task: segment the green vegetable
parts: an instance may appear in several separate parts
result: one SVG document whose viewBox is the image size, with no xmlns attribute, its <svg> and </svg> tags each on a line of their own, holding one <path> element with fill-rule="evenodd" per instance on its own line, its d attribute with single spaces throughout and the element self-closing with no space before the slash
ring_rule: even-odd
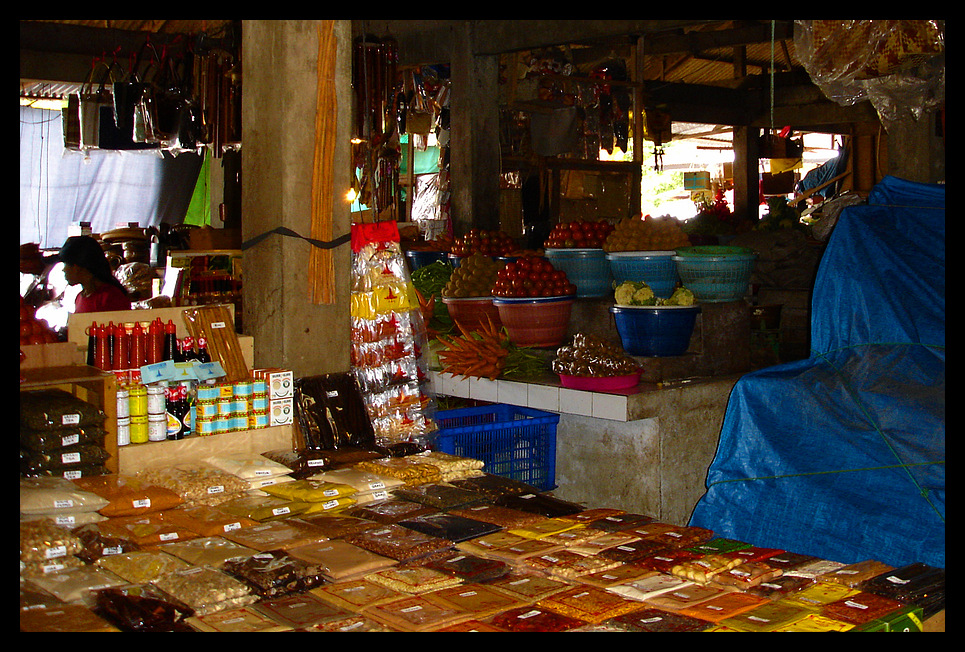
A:
<svg viewBox="0 0 965 652">
<path fill-rule="evenodd" d="M 413 285 L 427 298 L 433 295 L 438 297 L 441 296 L 441 292 L 448 282 L 453 272 L 453 266 L 446 262 L 437 260 L 427 265 L 422 266 L 411 273 Z"/>
<path fill-rule="evenodd" d="M 548 366 L 544 359 L 535 352 L 525 347 L 518 347 L 514 345 L 510 345 L 508 354 L 505 359 L 505 366 L 503 367 L 501 375 L 505 377 L 528 378 L 537 377 L 548 370 Z"/>
</svg>

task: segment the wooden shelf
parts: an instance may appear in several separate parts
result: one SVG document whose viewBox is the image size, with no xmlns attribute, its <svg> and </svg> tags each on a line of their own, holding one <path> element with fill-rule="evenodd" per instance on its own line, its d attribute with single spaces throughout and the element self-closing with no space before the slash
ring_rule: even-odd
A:
<svg viewBox="0 0 965 652">
<path fill-rule="evenodd" d="M 118 472 L 117 422 L 116 408 L 117 383 L 115 375 L 87 365 L 70 365 L 66 366 L 30 368 L 20 370 L 24 380 L 20 384 L 20 391 L 58 388 L 65 391 L 103 411 L 106 416 L 104 427 L 106 432 L 104 446 L 109 456 L 104 466 L 112 473 Z"/>
</svg>

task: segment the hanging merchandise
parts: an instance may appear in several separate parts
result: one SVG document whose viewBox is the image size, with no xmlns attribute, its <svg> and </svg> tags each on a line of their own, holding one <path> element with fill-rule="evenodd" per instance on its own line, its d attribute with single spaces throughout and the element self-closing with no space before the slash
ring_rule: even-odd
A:
<svg viewBox="0 0 965 652">
<path fill-rule="evenodd" d="M 355 39 L 353 55 L 353 86 L 355 94 L 354 140 L 357 144 L 354 153 L 355 176 L 359 178 L 359 202 L 375 212 L 377 218 L 387 215 L 398 220 L 397 207 L 399 196 L 399 171 L 401 160 L 401 147 L 399 133 L 398 88 L 398 47 L 393 38 L 378 39 L 368 34 Z"/>
<path fill-rule="evenodd" d="M 427 338 L 416 292 L 408 273 L 396 222 L 354 223 L 352 229 L 353 264 L 352 270 L 351 317 L 352 369 L 375 433 L 376 444 L 390 450 L 399 450 L 413 445 L 426 450 L 430 445 L 437 429 L 431 417 L 434 404 L 426 389 L 428 362 Z"/>
</svg>

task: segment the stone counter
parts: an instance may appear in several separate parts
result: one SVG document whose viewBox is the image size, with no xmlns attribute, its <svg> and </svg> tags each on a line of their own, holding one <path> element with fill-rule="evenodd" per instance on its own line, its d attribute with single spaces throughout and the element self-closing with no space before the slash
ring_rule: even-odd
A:
<svg viewBox="0 0 965 652">
<path fill-rule="evenodd" d="M 705 491 L 706 472 L 713 459 L 729 395 L 740 374 L 656 383 L 643 382 L 629 391 L 601 393 L 562 388 L 557 378 L 544 378 L 527 382 L 458 377 L 435 371 L 429 375 L 435 394 L 523 406 L 561 414 L 557 431 L 556 496 L 592 507 L 618 507 L 627 511 L 644 513 L 674 524 L 685 525 L 694 506 Z"/>
</svg>

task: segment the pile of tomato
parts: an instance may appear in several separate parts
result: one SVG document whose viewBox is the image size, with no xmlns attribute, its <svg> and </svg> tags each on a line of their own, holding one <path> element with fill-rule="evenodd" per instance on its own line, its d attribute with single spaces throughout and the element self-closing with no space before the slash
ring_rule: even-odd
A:
<svg viewBox="0 0 965 652">
<path fill-rule="evenodd" d="M 564 271 L 555 268 L 547 258 L 536 256 L 524 256 L 506 264 L 497 274 L 493 295 L 502 298 L 529 298 L 567 296 L 576 296 L 577 286 L 569 281 Z"/>
<path fill-rule="evenodd" d="M 606 220 L 581 220 L 562 222 L 554 226 L 544 243 L 545 248 L 602 248 L 607 236 L 613 231 L 614 226 Z"/>
<path fill-rule="evenodd" d="M 503 231 L 499 230 L 491 230 L 472 228 L 465 235 L 454 239 L 450 250 L 451 254 L 458 256 L 468 256 L 476 252 L 490 256 L 505 256 L 517 250 L 518 248 L 513 238 Z"/>
<path fill-rule="evenodd" d="M 46 321 L 35 317 L 35 308 L 24 301 L 23 297 L 21 297 L 20 308 L 20 345 L 42 344 L 55 343 L 59 341 L 57 334 L 51 329 Z"/>
</svg>

